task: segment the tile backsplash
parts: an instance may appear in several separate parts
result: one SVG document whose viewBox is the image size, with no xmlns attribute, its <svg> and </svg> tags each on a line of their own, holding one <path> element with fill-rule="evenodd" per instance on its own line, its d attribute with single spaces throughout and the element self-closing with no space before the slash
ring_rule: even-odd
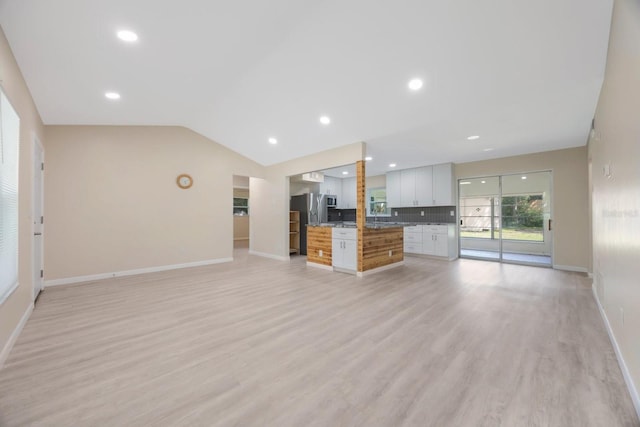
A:
<svg viewBox="0 0 640 427">
<path fill-rule="evenodd" d="M 456 206 L 440 206 L 438 207 L 425 207 L 391 208 L 391 216 L 380 216 L 375 219 L 380 222 L 404 222 L 427 223 L 456 223 Z M 356 209 L 329 209 L 328 221 L 356 221 Z M 367 217 L 367 221 L 374 221 L 374 216 Z"/>
</svg>

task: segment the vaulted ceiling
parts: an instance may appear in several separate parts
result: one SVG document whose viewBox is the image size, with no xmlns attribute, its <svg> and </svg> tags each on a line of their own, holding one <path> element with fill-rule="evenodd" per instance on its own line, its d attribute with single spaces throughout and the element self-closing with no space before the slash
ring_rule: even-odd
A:
<svg viewBox="0 0 640 427">
<path fill-rule="evenodd" d="M 459 162 L 585 145 L 603 79 L 612 7 L 612 0 L 495 0 L 487 3 L 474 0 L 423 0 L 375 1 L 367 0 L 240 0 L 236 1 L 190 0 L 173 1 L 161 0 L 0 0 L 0 21 L 45 124 L 172 125 L 186 126 L 264 165 L 268 165 L 350 143 L 364 140 L 373 159 L 367 166 L 370 174 L 385 172 L 391 161 L 401 168 L 452 161 Z M 116 38 L 117 30 L 130 29 L 140 37 L 132 44 Z M 423 80 L 422 88 L 413 92 L 407 85 L 413 77 Z M 122 97 L 114 101 L 103 97 L 106 91 L 117 91 Z M 322 114 L 331 118 L 329 126 L 318 122 Z"/>
</svg>

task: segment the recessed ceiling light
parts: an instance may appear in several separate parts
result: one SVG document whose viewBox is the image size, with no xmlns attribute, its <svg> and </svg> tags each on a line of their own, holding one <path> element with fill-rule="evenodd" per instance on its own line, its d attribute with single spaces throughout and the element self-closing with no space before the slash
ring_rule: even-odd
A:
<svg viewBox="0 0 640 427">
<path fill-rule="evenodd" d="M 483 180 L 483 181 L 480 182 L 483 184 L 485 184 L 487 182 Z"/>
<path fill-rule="evenodd" d="M 106 98 L 113 100 L 117 100 L 121 98 L 120 94 L 115 92 L 106 92 L 105 95 Z"/>
<path fill-rule="evenodd" d="M 342 173 L 343 175 L 347 175 L 350 173 L 347 171 L 343 171 Z"/>
<path fill-rule="evenodd" d="M 372 159 L 372 157 L 370 156 L 368 156 L 363 160 L 367 161 L 371 161 Z"/>
<path fill-rule="evenodd" d="M 269 144 L 274 144 L 274 146 L 278 142 L 276 138 L 272 137 L 268 138 L 268 140 Z"/>
<path fill-rule="evenodd" d="M 389 167 L 393 168 L 397 166 L 396 163 L 393 163 L 389 164 Z"/>
<path fill-rule="evenodd" d="M 327 125 L 331 123 L 331 119 L 327 116 L 321 116 L 319 119 L 320 123 L 324 125 Z"/>
<path fill-rule="evenodd" d="M 423 84 L 423 82 L 422 80 L 418 78 L 413 78 L 415 79 L 410 80 L 408 84 L 409 89 L 416 91 L 422 88 Z"/>
<path fill-rule="evenodd" d="M 472 183 L 468 181 L 463 181 L 459 183 L 461 184 L 459 185 L 467 185 Z"/>
<path fill-rule="evenodd" d="M 495 150 L 492 148 L 486 148 L 482 150 L 486 152 L 487 152 Z"/>
<path fill-rule="evenodd" d="M 480 138 L 480 136 L 476 135 L 471 135 L 473 136 L 468 136 L 467 139 L 470 140 L 476 140 Z"/>
<path fill-rule="evenodd" d="M 131 31 L 127 30 L 122 30 L 117 32 L 117 37 L 126 42 L 134 42 L 138 40 L 138 35 L 135 33 Z"/>
<path fill-rule="evenodd" d="M 528 178 L 526 176 L 522 176 L 521 178 L 522 180 L 526 180 Z"/>
</svg>

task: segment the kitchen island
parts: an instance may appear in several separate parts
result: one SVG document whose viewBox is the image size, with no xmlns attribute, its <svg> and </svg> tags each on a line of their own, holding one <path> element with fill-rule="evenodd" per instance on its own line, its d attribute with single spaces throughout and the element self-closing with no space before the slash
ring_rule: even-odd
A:
<svg viewBox="0 0 640 427">
<path fill-rule="evenodd" d="M 404 261 L 403 244 L 403 225 L 387 223 L 376 223 L 370 222 L 360 229 L 353 223 L 325 223 L 314 225 L 309 225 L 307 229 L 307 262 L 309 266 L 317 267 L 355 274 L 361 276 L 386 269 L 402 265 Z"/>
</svg>

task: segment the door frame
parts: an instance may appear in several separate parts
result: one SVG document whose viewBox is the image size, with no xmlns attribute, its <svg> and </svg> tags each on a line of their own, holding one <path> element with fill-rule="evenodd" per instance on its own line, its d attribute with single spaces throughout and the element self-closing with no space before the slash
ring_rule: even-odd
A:
<svg viewBox="0 0 640 427">
<path fill-rule="evenodd" d="M 39 294 L 44 288 L 44 278 L 41 273 L 44 269 L 44 224 L 42 218 L 44 217 L 44 171 L 43 167 L 45 159 L 45 150 L 37 135 L 33 132 L 32 139 L 32 167 L 32 207 L 31 211 L 32 225 L 32 251 L 31 255 L 32 265 L 32 278 L 33 282 L 32 291 L 32 300 L 35 301 Z M 38 250 L 40 253 L 40 265 L 36 267 L 37 254 Z M 36 164 L 37 157 L 37 152 L 41 153 L 40 160 L 41 165 Z M 39 197 L 40 213 L 35 211 Z M 41 233 L 38 239 L 35 238 L 37 232 Z M 39 181 L 39 192 L 36 182 Z M 39 244 L 35 244 L 38 240 Z"/>
<path fill-rule="evenodd" d="M 550 173 L 549 186 L 549 199 L 551 204 L 551 208 L 549 212 L 551 223 L 551 230 L 547 230 L 549 224 L 543 224 L 543 229 L 545 232 L 545 236 L 549 236 L 551 243 L 549 249 L 550 265 L 543 267 L 555 268 L 554 258 L 555 238 L 553 231 L 553 223 L 555 204 L 553 199 L 554 195 L 554 170 L 550 168 L 548 169 L 543 169 L 523 171 L 513 171 L 498 173 L 477 175 L 473 176 L 456 177 L 456 203 L 457 209 L 456 222 L 458 242 L 458 255 L 461 259 L 462 244 L 460 232 L 460 195 L 459 191 L 460 181 L 468 179 L 479 179 L 484 178 L 497 177 L 499 183 L 500 199 L 502 198 L 502 177 L 507 176 L 532 174 L 546 172 Z M 524 262 L 504 261 L 503 259 L 502 222 L 500 228 L 499 249 L 499 259 L 477 258 L 470 256 L 465 256 L 464 258 L 498 262 L 502 263 L 519 264 L 524 265 L 541 266 L 541 264 Z M 500 207 L 503 202 L 500 200 Z M 502 221 L 502 216 L 499 217 Z"/>
</svg>

